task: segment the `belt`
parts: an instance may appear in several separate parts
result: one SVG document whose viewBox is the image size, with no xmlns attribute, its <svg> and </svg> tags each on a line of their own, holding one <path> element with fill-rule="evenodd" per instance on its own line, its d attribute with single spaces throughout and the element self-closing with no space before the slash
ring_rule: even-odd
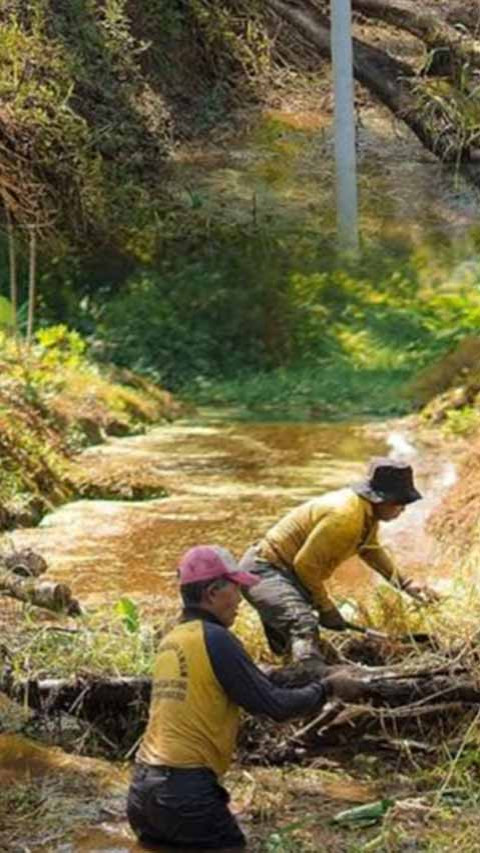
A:
<svg viewBox="0 0 480 853">
<path fill-rule="evenodd" d="M 169 765 L 154 765 L 138 761 L 135 765 L 135 773 L 144 778 L 147 774 L 154 775 L 160 775 L 164 778 L 168 778 L 173 775 L 177 775 L 197 773 L 206 774 L 204 773 L 215 775 L 214 771 L 207 767 L 197 766 L 199 767 L 177 767 Z"/>
</svg>

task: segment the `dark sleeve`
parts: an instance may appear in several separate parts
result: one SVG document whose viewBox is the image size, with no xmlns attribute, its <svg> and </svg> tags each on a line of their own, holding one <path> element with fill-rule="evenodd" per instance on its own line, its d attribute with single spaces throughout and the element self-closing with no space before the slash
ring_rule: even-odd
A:
<svg viewBox="0 0 480 853">
<path fill-rule="evenodd" d="M 326 691 L 321 683 L 313 683 L 303 687 L 282 688 L 275 685 L 269 679 L 254 663 L 237 638 L 226 629 L 212 623 L 204 623 L 205 641 L 208 654 L 215 676 L 231 700 L 252 714 L 264 714 L 279 722 L 314 711 L 322 707 L 327 698 Z"/>
</svg>

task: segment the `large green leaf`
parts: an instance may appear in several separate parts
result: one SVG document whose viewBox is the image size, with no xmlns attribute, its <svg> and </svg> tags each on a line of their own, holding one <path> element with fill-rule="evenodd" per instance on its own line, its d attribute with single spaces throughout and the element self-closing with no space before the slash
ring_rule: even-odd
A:
<svg viewBox="0 0 480 853">
<path fill-rule="evenodd" d="M 371 825 L 382 819 L 395 802 L 387 798 L 339 812 L 332 818 L 332 822 L 336 824 L 348 824 Z"/>
<path fill-rule="evenodd" d="M 123 597 L 115 604 L 115 611 L 120 617 L 127 630 L 131 633 L 136 633 L 139 629 L 140 625 L 140 621 L 138 607 L 132 600 L 127 597 Z"/>
<path fill-rule="evenodd" d="M 13 326 L 13 310 L 11 302 L 4 296 L 0 296 L 0 328 L 10 327 Z"/>
</svg>

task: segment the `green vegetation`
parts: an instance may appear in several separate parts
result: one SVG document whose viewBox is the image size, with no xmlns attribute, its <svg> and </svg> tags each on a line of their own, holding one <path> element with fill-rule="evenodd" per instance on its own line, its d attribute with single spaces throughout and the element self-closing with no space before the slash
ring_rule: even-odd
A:
<svg viewBox="0 0 480 853">
<path fill-rule="evenodd" d="M 88 358 L 85 343 L 77 332 L 68 330 L 64 325 L 39 329 L 32 347 L 0 330 L 0 447 L 2 455 L 2 476 L 0 484 L 0 519 L 3 526 L 37 522 L 46 509 L 63 502 L 75 494 L 102 496 L 113 494 L 122 497 L 139 497 L 165 494 L 159 484 L 154 482 L 117 484 L 92 482 L 87 473 L 73 469 L 69 460 L 73 452 L 88 444 L 101 442 L 107 434 L 126 434 L 144 429 L 146 423 L 155 423 L 170 417 L 176 408 L 169 395 L 146 380 L 128 371 L 114 373 L 111 368 L 101 369 Z"/>
<path fill-rule="evenodd" d="M 43 627 L 36 621 L 34 610 L 26 610 L 24 618 L 24 632 L 16 637 L 8 655 L 15 677 L 40 678 L 50 676 L 70 678 L 72 673 L 87 672 L 93 675 L 115 676 L 119 674 L 142 676 L 150 673 L 155 651 L 155 633 L 168 619 L 166 612 L 161 615 L 160 624 L 155 629 L 151 622 L 139 623 L 132 631 L 132 622 L 126 620 L 123 610 L 126 605 L 119 602 L 113 609 L 104 608 L 77 618 L 72 632 L 57 630 L 54 625 Z"/>
<path fill-rule="evenodd" d="M 74 0 L 64 5 L 48 0 L 0 2 L 0 98 L 4 107 L 0 121 L 3 137 L 9 143 L 0 153 L 0 196 L 21 236 L 23 226 L 36 226 L 42 238 L 43 256 L 57 261 L 68 256 L 70 267 L 79 256 L 101 258 L 107 250 L 117 268 L 145 251 L 142 247 L 176 237 L 178 228 L 174 204 L 165 189 L 165 159 L 175 140 L 194 129 L 206 131 L 226 117 L 237 97 L 247 98 L 257 90 L 269 63 L 267 41 L 251 2 L 248 6 L 250 22 L 245 34 L 242 3 L 235 12 L 213 12 L 204 0 L 192 0 L 186 5 L 176 0 L 160 0 L 153 9 L 135 8 L 124 0 L 110 0 L 100 5 L 92 0 Z M 194 80 L 189 70 L 194 66 L 197 71 Z"/>
<path fill-rule="evenodd" d="M 241 2 L 214 10 L 206 0 L 162 0 L 149 10 L 118 0 L 99 5 L 91 0 L 77 0 L 61 7 L 49 0 L 22 2 L 0 3 L 0 97 L 6 106 L 0 120 L 10 151 L 0 153 L 3 177 L 0 189 L 12 223 L 18 254 L 19 304 L 26 302 L 28 225 L 38 232 L 39 325 L 65 325 L 78 331 L 92 358 L 132 369 L 200 404 L 244 405 L 249 411 L 282 412 L 292 416 L 334 417 L 404 413 L 413 405 L 404 390 L 416 372 L 478 327 L 478 289 L 437 293 L 440 277 L 426 288 L 424 267 L 406 244 L 366 246 L 359 262 L 336 257 L 334 247 L 319 235 L 329 216 L 313 214 L 306 225 L 257 218 L 253 183 L 251 220 L 235 217 L 236 196 L 219 193 L 212 212 L 209 198 L 186 178 L 177 183 L 167 161 L 177 141 L 205 136 L 231 139 L 235 126 L 234 107 L 260 101 L 275 71 L 261 3 Z M 302 132 L 270 117 L 256 132 L 256 144 L 269 155 L 253 168 L 258 182 L 271 189 L 295 163 Z M 6 236 L 0 240 L 0 287 L 5 296 L 10 288 Z M 464 424 L 455 417 L 451 429 L 464 430 Z"/>
<path fill-rule="evenodd" d="M 106 356 L 120 364 L 129 364 L 175 389 L 197 403 L 243 405 L 254 411 L 287 413 L 301 417 L 312 415 L 330 418 L 355 414 L 381 415 L 407 412 L 418 399 L 407 387 L 417 372 L 454 348 L 464 336 L 476 334 L 480 319 L 480 295 L 477 286 L 448 286 L 448 278 L 440 290 L 436 281 L 427 286 L 406 249 L 368 248 L 361 259 L 337 258 L 327 243 L 319 247 L 312 233 L 304 232 L 275 236 L 263 233 L 238 234 L 198 252 L 196 261 L 167 267 L 164 273 L 151 270 L 131 277 L 120 292 L 98 311 L 97 333 L 104 343 Z"/>
</svg>

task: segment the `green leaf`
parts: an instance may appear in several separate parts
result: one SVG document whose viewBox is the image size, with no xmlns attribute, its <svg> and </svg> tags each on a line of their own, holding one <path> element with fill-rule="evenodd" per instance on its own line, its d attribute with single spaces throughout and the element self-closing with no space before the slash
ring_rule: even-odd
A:
<svg viewBox="0 0 480 853">
<path fill-rule="evenodd" d="M 8 327 L 13 325 L 13 311 L 11 303 L 6 297 L 0 295 L 0 328 Z"/>
<path fill-rule="evenodd" d="M 135 633 L 139 630 L 140 624 L 139 614 L 137 605 L 132 600 L 127 597 L 122 597 L 115 605 L 115 611 L 120 617 L 126 629 L 131 633 Z"/>
<path fill-rule="evenodd" d="M 395 802 L 390 799 L 383 799 L 378 801 L 349 809 L 338 813 L 333 817 L 331 822 L 337 824 L 359 823 L 363 825 L 372 824 L 382 819 Z"/>
</svg>

